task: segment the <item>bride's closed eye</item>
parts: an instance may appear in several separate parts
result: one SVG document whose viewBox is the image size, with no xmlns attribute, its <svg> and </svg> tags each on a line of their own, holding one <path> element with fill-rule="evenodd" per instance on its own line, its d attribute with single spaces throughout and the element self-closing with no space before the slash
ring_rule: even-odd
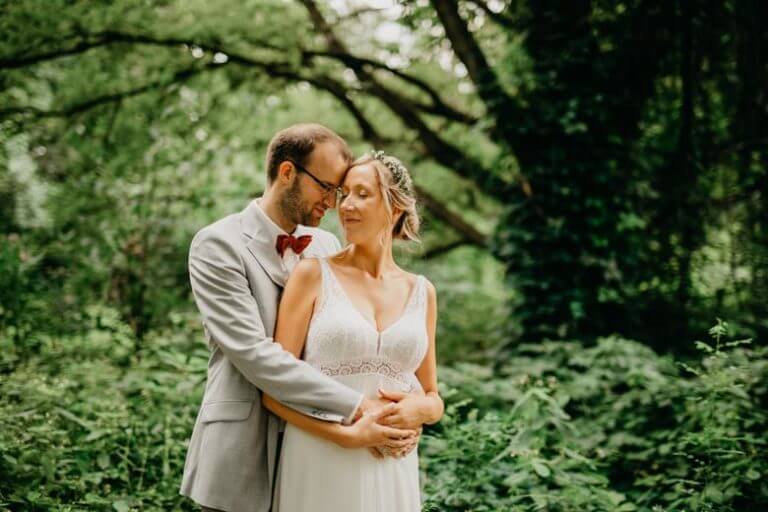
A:
<svg viewBox="0 0 768 512">
<path fill-rule="evenodd" d="M 369 192 L 364 189 L 358 189 L 355 194 L 356 196 L 361 198 L 365 198 L 369 197 Z M 346 199 L 352 193 L 348 190 L 342 190 L 339 197 L 342 200 Z"/>
</svg>

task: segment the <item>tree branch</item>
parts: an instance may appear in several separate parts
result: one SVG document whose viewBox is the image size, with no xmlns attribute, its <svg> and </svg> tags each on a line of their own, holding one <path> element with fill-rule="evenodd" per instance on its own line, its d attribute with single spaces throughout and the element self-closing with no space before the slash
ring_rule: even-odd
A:
<svg viewBox="0 0 768 512">
<path fill-rule="evenodd" d="M 37 63 L 83 53 L 90 49 L 105 45 L 101 42 L 97 41 L 81 41 L 69 48 L 59 49 L 54 50 L 37 54 L 18 57 L 6 57 L 0 58 L 0 69 L 15 69 L 32 65 Z"/>
<path fill-rule="evenodd" d="M 224 53 L 230 61 L 235 61 L 246 64 L 257 64 L 261 66 L 269 66 L 269 63 L 260 62 L 243 55 L 235 53 L 231 53 L 212 44 L 180 38 L 165 38 L 142 34 L 134 34 L 118 31 L 105 31 L 83 34 L 86 40 L 81 41 L 69 48 L 59 49 L 28 56 L 18 57 L 8 57 L 0 58 L 0 69 L 12 69 L 29 66 L 38 63 L 84 53 L 92 49 L 117 44 L 144 44 L 167 47 L 197 47 L 205 51 L 213 53 Z M 267 43 L 258 42 L 265 48 L 276 50 L 281 49 Z M 276 62 L 271 64 L 276 66 L 283 63 Z"/>
<path fill-rule="evenodd" d="M 469 241 L 465 239 L 458 239 L 458 240 L 442 245 L 431 248 L 426 251 L 422 256 L 423 259 L 432 259 L 436 257 L 440 256 L 462 246 L 471 244 L 474 245 Z"/>
<path fill-rule="evenodd" d="M 314 76 L 305 78 L 307 82 L 313 85 L 317 88 L 328 92 L 338 99 L 341 103 L 354 118 L 360 128 L 362 137 L 370 142 L 376 147 L 383 145 L 385 141 L 349 96 L 343 84 L 327 76 Z"/>
<path fill-rule="evenodd" d="M 14 69 L 60 58 L 84 53 L 92 49 L 117 44 L 145 44 L 168 47 L 197 47 L 208 52 L 225 54 L 229 59 L 243 64 L 254 65 L 256 61 L 243 55 L 229 52 L 213 44 L 179 38 L 161 38 L 140 34 L 133 34 L 117 31 L 104 31 L 81 35 L 87 38 L 68 48 L 64 48 L 27 56 L 0 58 L 0 69 Z M 432 104 L 425 104 L 402 97 L 401 101 L 408 102 L 415 108 L 427 113 L 444 117 L 453 121 L 471 125 L 477 122 L 477 118 L 448 105 L 431 86 L 424 81 L 372 59 L 360 58 L 345 52 L 302 51 L 303 58 L 324 57 L 336 59 L 348 65 L 353 62 L 357 64 L 384 70 L 425 92 L 430 98 Z M 280 50 L 282 49 L 263 41 L 251 41 L 249 42 L 271 50 Z"/>
<path fill-rule="evenodd" d="M 430 0 L 457 56 L 466 67 L 469 76 L 477 88 L 478 94 L 483 100 L 491 112 L 502 105 L 512 105 L 512 100 L 503 88 L 495 72 L 488 62 L 484 54 L 458 12 L 458 6 L 456 0 Z"/>
<path fill-rule="evenodd" d="M 513 190 L 513 185 L 485 168 L 477 161 L 440 137 L 437 133 L 430 129 L 407 99 L 381 84 L 360 62 L 350 61 L 348 65 L 372 94 L 378 98 L 403 121 L 405 125 L 417 132 L 419 139 L 438 162 L 473 182 L 488 195 L 503 200 L 508 197 Z M 315 27 L 325 39 L 331 53 L 338 54 L 351 54 L 337 37 L 313 0 L 299 0 L 306 8 Z"/>
<path fill-rule="evenodd" d="M 381 62 L 372 59 L 359 57 L 344 52 L 316 51 L 307 50 L 303 52 L 306 57 L 326 57 L 338 60 L 351 68 L 359 66 L 367 66 L 385 71 L 416 87 L 428 95 L 432 103 L 424 104 L 414 101 L 410 102 L 413 106 L 425 112 L 442 116 L 448 119 L 470 125 L 479 121 L 476 117 L 456 109 L 445 102 L 433 87 L 423 80 L 397 69 L 392 68 Z"/>
<path fill-rule="evenodd" d="M 437 217 L 446 224 L 462 235 L 467 242 L 481 247 L 488 247 L 488 242 L 487 237 L 473 226 L 466 222 L 458 215 L 454 213 L 422 186 L 415 185 L 416 192 L 419 199 L 426 208 Z"/>
<path fill-rule="evenodd" d="M 456 0 L 430 0 L 443 27 L 455 53 L 465 66 L 470 78 L 476 86 L 478 94 L 483 101 L 489 114 L 494 118 L 495 123 L 491 129 L 498 140 L 506 144 L 512 152 L 511 144 L 515 141 L 512 137 L 520 113 L 512 97 L 507 94 L 494 70 L 488 62 L 482 50 L 459 13 Z M 531 197 L 533 193 L 529 180 L 523 173 L 519 172 L 516 178 L 521 190 L 526 197 Z"/>
<path fill-rule="evenodd" d="M 386 7 L 361 7 L 355 10 L 354 10 L 343 16 L 340 16 L 332 20 L 331 24 L 335 25 L 339 24 L 343 22 L 354 20 L 365 14 L 372 13 L 381 13 L 389 9 Z"/>
<path fill-rule="evenodd" d="M 519 30 L 522 28 L 517 23 L 515 19 L 510 16 L 505 14 L 502 12 L 496 12 L 490 9 L 486 1 L 479 0 L 470 0 L 470 2 L 478 7 L 493 21 L 499 25 L 509 30 Z"/>
<path fill-rule="evenodd" d="M 102 95 L 56 110 L 43 110 L 32 107 L 12 107 L 0 110 L 0 116 L 13 115 L 30 115 L 36 118 L 59 117 L 67 117 L 84 112 L 104 104 L 119 102 L 131 97 L 137 96 L 152 90 L 164 88 L 177 83 L 182 83 L 203 72 L 216 68 L 221 68 L 221 64 L 210 63 L 202 67 L 183 70 L 175 73 L 171 79 L 154 81 L 135 88 L 119 92 Z"/>
</svg>

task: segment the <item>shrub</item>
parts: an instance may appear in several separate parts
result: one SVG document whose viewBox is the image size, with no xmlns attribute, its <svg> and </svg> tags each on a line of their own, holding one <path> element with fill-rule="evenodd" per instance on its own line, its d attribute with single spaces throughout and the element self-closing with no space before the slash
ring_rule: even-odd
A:
<svg viewBox="0 0 768 512">
<path fill-rule="evenodd" d="M 695 344 L 703 354 L 702 360 L 676 363 L 670 356 L 660 356 L 641 344 L 615 336 L 599 339 L 597 344 L 588 348 L 577 342 L 550 341 L 535 345 L 519 345 L 510 359 L 495 372 L 481 366 L 465 364 L 439 372 L 448 404 L 446 418 L 425 436 L 423 465 L 429 506 L 435 510 L 715 510 L 722 511 L 764 508 L 768 503 L 766 446 L 768 387 L 768 350 L 764 347 L 748 349 L 749 340 L 725 341 L 728 325 L 720 321 L 711 331 L 714 342 Z"/>
</svg>

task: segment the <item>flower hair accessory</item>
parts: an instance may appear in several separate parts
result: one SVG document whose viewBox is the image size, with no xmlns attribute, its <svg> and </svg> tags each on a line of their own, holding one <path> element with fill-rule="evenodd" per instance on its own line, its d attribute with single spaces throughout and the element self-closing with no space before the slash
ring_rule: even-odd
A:
<svg viewBox="0 0 768 512">
<path fill-rule="evenodd" d="M 373 150 L 369 153 L 371 157 L 380 162 L 390 171 L 396 184 L 402 189 L 408 191 L 410 190 L 410 184 L 408 179 L 408 174 L 406 169 L 403 165 L 397 158 L 387 155 L 381 150 Z"/>
</svg>

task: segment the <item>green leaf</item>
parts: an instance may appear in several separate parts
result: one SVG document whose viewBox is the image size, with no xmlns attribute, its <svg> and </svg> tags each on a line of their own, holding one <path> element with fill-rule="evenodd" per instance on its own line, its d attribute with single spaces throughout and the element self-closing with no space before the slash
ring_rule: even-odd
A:
<svg viewBox="0 0 768 512">
<path fill-rule="evenodd" d="M 533 459 L 531 462 L 533 468 L 536 473 L 543 478 L 547 478 L 551 475 L 551 471 L 547 465 L 540 459 Z"/>
<path fill-rule="evenodd" d="M 121 500 L 113 503 L 113 508 L 118 512 L 129 512 L 130 510 L 130 505 L 125 501 Z"/>
</svg>

